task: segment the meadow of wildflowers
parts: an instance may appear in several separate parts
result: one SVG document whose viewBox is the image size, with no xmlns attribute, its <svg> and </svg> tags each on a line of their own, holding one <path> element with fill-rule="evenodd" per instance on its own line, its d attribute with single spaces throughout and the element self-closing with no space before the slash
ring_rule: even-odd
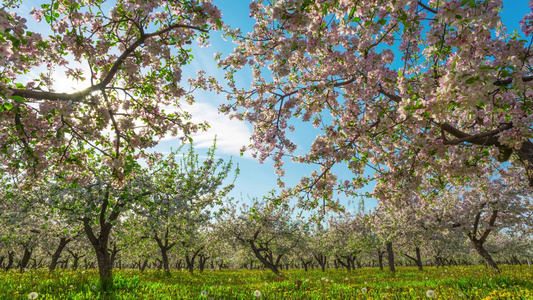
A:
<svg viewBox="0 0 533 300">
<path fill-rule="evenodd" d="M 170 276 L 159 270 L 147 270 L 142 273 L 136 270 L 116 270 L 114 280 L 114 288 L 111 292 L 104 294 L 98 290 L 98 274 L 96 270 L 56 270 L 52 275 L 45 269 L 29 270 L 23 274 L 12 271 L 0 274 L 0 299 L 88 299 L 256 299 L 445 299 L 481 299 L 485 300 L 506 299 L 533 299 L 533 269 L 526 266 L 502 266 L 500 275 L 480 266 L 455 266 L 443 268 L 427 267 L 421 272 L 412 267 L 400 267 L 395 275 L 387 271 L 369 268 L 361 268 L 348 273 L 343 269 L 312 270 L 305 272 L 301 270 L 288 270 L 277 276 L 268 271 L 258 270 L 232 270 L 208 271 L 191 276 L 188 272 L 173 270 Z"/>
</svg>

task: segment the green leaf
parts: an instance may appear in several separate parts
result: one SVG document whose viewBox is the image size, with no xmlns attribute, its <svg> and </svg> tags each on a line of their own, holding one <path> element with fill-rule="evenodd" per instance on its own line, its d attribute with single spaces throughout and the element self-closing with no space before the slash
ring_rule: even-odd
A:
<svg viewBox="0 0 533 300">
<path fill-rule="evenodd" d="M 18 102 L 25 102 L 26 100 L 26 99 L 20 96 L 16 95 L 17 96 L 11 96 L 11 100 L 12 99 Z"/>
<path fill-rule="evenodd" d="M 459 15 L 455 15 L 455 18 L 459 20 L 463 19 L 461 18 L 463 17 Z"/>
<path fill-rule="evenodd" d="M 467 84 L 473 84 L 476 80 L 476 78 L 474 77 L 472 77 L 468 79 L 464 82 Z"/>
<path fill-rule="evenodd" d="M 350 20 L 353 16 L 355 12 L 356 8 L 354 7 L 353 7 L 350 12 L 348 17 Z"/>
<path fill-rule="evenodd" d="M 451 69 L 454 70 L 456 66 L 457 61 L 457 57 L 455 57 L 454 61 L 452 63 Z"/>
<path fill-rule="evenodd" d="M 58 1 L 54 3 L 53 8 L 53 9 L 57 10 L 59 7 L 59 1 Z"/>
<path fill-rule="evenodd" d="M 7 102 L 2 106 L 4 106 L 6 110 L 10 110 L 13 106 L 11 103 Z"/>
<path fill-rule="evenodd" d="M 385 19 L 381 19 L 378 21 L 376 22 L 381 25 L 385 25 L 386 24 L 386 20 Z"/>
<path fill-rule="evenodd" d="M 485 103 L 483 102 L 479 102 L 476 106 L 482 109 L 485 109 L 486 107 Z"/>
<path fill-rule="evenodd" d="M 328 11 L 329 6 L 330 5 L 326 3 L 323 7 L 322 10 L 323 15 L 326 16 Z"/>
<path fill-rule="evenodd" d="M 16 85 L 15 86 L 20 89 L 24 88 L 24 85 L 20 83 L 16 83 Z"/>
</svg>

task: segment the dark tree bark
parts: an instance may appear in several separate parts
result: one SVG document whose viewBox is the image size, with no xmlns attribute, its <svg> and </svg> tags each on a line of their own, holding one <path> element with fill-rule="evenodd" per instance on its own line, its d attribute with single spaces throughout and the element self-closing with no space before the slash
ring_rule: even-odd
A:
<svg viewBox="0 0 533 300">
<path fill-rule="evenodd" d="M 351 272 L 351 270 L 355 269 L 355 261 L 356 257 L 355 252 L 354 254 L 348 255 L 344 255 L 338 256 L 336 257 L 336 261 L 341 265 L 346 268 L 348 272 Z"/>
<path fill-rule="evenodd" d="M 72 257 L 73 258 L 72 269 L 76 270 L 77 269 L 79 264 L 79 260 L 85 256 L 86 255 L 81 255 L 69 249 L 67 249 L 67 251 Z"/>
<path fill-rule="evenodd" d="M 31 250 L 26 247 L 24 247 L 24 252 L 23 256 L 19 265 L 20 271 L 22 274 L 24 271 L 24 270 L 27 266 L 30 260 L 33 250 Z"/>
<path fill-rule="evenodd" d="M 386 251 L 382 251 L 378 249 L 378 261 L 380 270 L 383 270 L 383 256 L 385 252 Z"/>
<path fill-rule="evenodd" d="M 199 254 L 198 259 L 199 257 L 199 269 L 200 273 L 204 273 L 203 272 L 205 268 L 205 265 L 207 261 L 208 260 L 212 257 L 208 256 L 204 255 L 206 254 Z"/>
<path fill-rule="evenodd" d="M 404 254 L 404 256 L 405 256 L 413 261 L 416 265 L 420 271 L 423 271 L 423 265 L 422 265 L 420 249 L 419 247 L 415 247 L 416 258 L 411 256 L 407 254 Z"/>
<path fill-rule="evenodd" d="M 176 243 L 170 243 L 169 245 L 169 229 L 167 226 L 165 234 L 163 238 L 159 238 L 157 231 L 154 231 L 154 238 L 156 241 L 160 249 L 162 263 L 165 273 L 170 274 L 169 262 L 168 255 L 168 251 L 173 248 Z"/>
<path fill-rule="evenodd" d="M 326 255 L 320 253 L 318 254 L 313 254 L 318 263 L 321 267 L 322 272 L 325 272 L 326 265 L 327 261 L 327 259 Z"/>
<path fill-rule="evenodd" d="M 82 219 L 85 233 L 91 244 L 92 245 L 96 255 L 100 278 L 100 283 L 101 289 L 105 292 L 112 289 L 113 282 L 112 273 L 114 259 L 119 250 L 117 250 L 115 244 L 112 250 L 109 250 L 109 240 L 113 224 L 119 217 L 121 209 L 127 202 L 136 200 L 150 194 L 150 192 L 145 192 L 132 198 L 119 198 L 116 203 L 108 213 L 108 211 L 110 192 L 106 190 L 103 197 L 98 220 L 99 230 L 97 235 L 91 226 L 90 219 L 86 217 Z M 105 219 L 108 214 L 107 220 Z"/>
<path fill-rule="evenodd" d="M 337 263 L 346 268 L 346 271 L 351 272 L 354 267 L 354 264 L 352 258 L 348 256 L 341 255 L 340 258 L 338 255 L 336 258 Z"/>
<path fill-rule="evenodd" d="M 512 255 L 512 260 L 514 264 L 517 264 L 521 266 L 522 264 L 520 260 L 518 259 L 516 255 Z"/>
<path fill-rule="evenodd" d="M 388 241 L 390 242 L 386 242 L 386 249 L 387 251 L 389 268 L 391 272 L 395 273 L 395 269 L 394 254 L 392 244 L 392 242 Z"/>
<path fill-rule="evenodd" d="M 146 268 L 148 264 L 148 260 L 146 257 L 143 261 L 139 261 L 138 263 L 140 271 L 143 272 Z"/>
<path fill-rule="evenodd" d="M 56 250 L 52 256 L 51 262 L 49 266 L 49 271 L 52 273 L 55 269 L 57 265 L 57 263 L 61 255 L 61 254 L 68 243 L 72 241 L 72 239 L 70 236 L 69 238 L 61 237 L 60 240 L 58 247 L 57 246 Z"/>
<path fill-rule="evenodd" d="M 305 270 L 305 272 L 308 272 L 308 268 L 309 264 L 313 263 L 312 262 L 312 258 L 311 260 L 307 260 L 307 261 L 302 258 L 300 258 L 300 260 Z"/>
<path fill-rule="evenodd" d="M 485 248 L 483 245 L 483 243 L 478 240 L 472 240 L 475 249 L 478 253 L 485 261 L 487 263 L 488 267 L 498 272 L 499 273 L 500 272 L 498 267 L 496 263 L 492 258 L 490 254 Z"/>
<path fill-rule="evenodd" d="M 250 239 L 249 243 L 253 253 L 263 265 L 277 275 L 280 275 L 279 268 L 280 263 L 281 259 L 285 254 L 279 254 L 276 259 L 272 252 L 266 247 L 257 247 L 254 241 Z"/>
<path fill-rule="evenodd" d="M 175 265 L 176 269 L 181 270 L 182 266 L 183 266 L 183 262 L 182 259 L 179 259 L 177 260 Z"/>
<path fill-rule="evenodd" d="M 488 228 L 484 230 L 480 237 L 477 237 L 478 231 L 481 215 L 481 213 L 477 213 L 475 218 L 473 230 L 467 234 L 473 245 L 475 249 L 478 253 L 486 262 L 489 267 L 499 273 L 500 271 L 497 265 L 492 258 L 489 252 L 483 246 L 495 223 L 498 215 L 498 210 L 493 210 L 489 220 Z"/>
<path fill-rule="evenodd" d="M 522 162 L 524 166 L 529 182 L 529 186 L 533 188 L 533 144 L 531 141 L 527 140 L 522 143 L 522 145 L 521 149 L 517 151 L 517 154 L 519 158 Z"/>
<path fill-rule="evenodd" d="M 5 267 L 5 271 L 7 272 L 8 270 L 12 268 L 14 261 L 14 257 L 15 253 L 14 251 L 10 251 L 9 253 L 8 251 L 8 261 Z"/>
<path fill-rule="evenodd" d="M 198 249 L 194 251 L 192 251 L 192 256 L 189 251 L 188 249 L 186 252 L 186 256 L 185 254 L 186 262 L 186 266 L 189 271 L 190 274 L 193 275 L 194 269 L 194 263 L 197 256 L 200 252 L 203 249 Z"/>
<path fill-rule="evenodd" d="M 105 217 L 107 209 L 109 196 L 109 191 L 106 191 L 104 197 L 100 210 L 99 224 L 100 226 L 98 235 L 96 235 L 92 227 L 91 227 L 89 218 L 85 217 L 83 220 L 84 230 L 95 252 L 97 261 L 100 278 L 100 285 L 103 292 L 107 291 L 111 289 L 113 284 L 112 275 L 113 261 L 108 246 L 110 234 L 113 226 L 110 221 L 114 221 L 119 217 L 118 209 L 113 211 L 110 216 L 109 221 L 105 221 Z"/>
</svg>

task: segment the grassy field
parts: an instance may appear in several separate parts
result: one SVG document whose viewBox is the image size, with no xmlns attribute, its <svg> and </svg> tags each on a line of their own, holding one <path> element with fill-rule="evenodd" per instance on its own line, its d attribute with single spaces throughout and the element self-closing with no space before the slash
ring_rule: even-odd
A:
<svg viewBox="0 0 533 300">
<path fill-rule="evenodd" d="M 268 271 L 252 270 L 236 270 L 206 271 L 202 274 L 191 276 L 185 271 L 172 271 L 170 277 L 157 270 L 148 270 L 142 273 L 136 270 L 115 270 L 114 292 L 104 295 L 98 291 L 98 275 L 96 270 L 58 270 L 53 274 L 48 273 L 46 269 L 30 270 L 23 274 L 12 271 L 0 274 L 0 299 L 29 299 L 30 293 L 38 293 L 37 299 L 238 299 L 425 299 L 533 299 L 533 269 L 526 266 L 501 266 L 502 274 L 495 274 L 481 266 L 466 267 L 465 266 L 440 268 L 426 267 L 422 273 L 414 268 L 400 267 L 395 275 L 376 269 L 363 268 L 347 273 L 345 269 L 330 269 L 325 272 L 314 270 L 307 272 L 300 270 L 283 271 L 284 277 L 277 277 Z"/>
</svg>

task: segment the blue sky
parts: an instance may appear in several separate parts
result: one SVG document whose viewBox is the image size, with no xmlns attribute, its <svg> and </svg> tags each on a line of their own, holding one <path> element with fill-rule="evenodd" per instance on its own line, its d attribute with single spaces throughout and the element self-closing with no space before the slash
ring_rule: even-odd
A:
<svg viewBox="0 0 533 300">
<path fill-rule="evenodd" d="M 233 157 L 234 162 L 238 163 L 242 173 L 237 179 L 235 188 L 230 195 L 238 199 L 242 198 L 255 197 L 261 198 L 276 187 L 276 176 L 270 160 L 261 165 L 248 154 L 241 157 L 238 151 L 243 145 L 249 145 L 249 138 L 252 132 L 252 125 L 234 120 L 229 120 L 228 116 L 218 113 L 217 109 L 219 105 L 225 102 L 225 95 L 218 95 L 214 93 L 201 92 L 196 95 L 196 103 L 187 109 L 193 115 L 193 121 L 208 121 L 211 127 L 208 131 L 193 135 L 197 152 L 201 154 L 210 147 L 216 134 L 218 141 L 218 147 L 217 156 L 227 159 Z M 233 42 L 223 40 L 218 32 L 212 32 L 210 41 L 211 46 L 207 48 L 201 48 L 193 47 L 195 59 L 191 65 L 184 67 L 184 77 L 194 76 L 197 70 L 205 70 L 207 75 L 213 75 L 223 81 L 224 71 L 218 68 L 214 59 L 214 52 L 221 52 L 223 57 L 233 51 L 234 47 Z M 251 31 L 254 19 L 250 19 L 248 6 L 250 2 L 245 0 L 214 0 L 214 4 L 221 9 L 224 22 L 234 28 L 239 27 L 245 32 Z M 521 18 L 529 11 L 527 0 L 504 0 L 504 9 L 502 15 L 504 24 L 511 30 L 517 29 Z M 297 134 L 293 136 L 300 150 L 296 154 L 301 154 L 310 147 L 318 131 L 308 124 L 301 124 L 297 119 L 292 123 L 297 126 Z M 296 184 L 302 176 L 309 174 L 314 168 L 310 166 L 287 162 L 285 180 L 288 186 Z M 162 152 L 169 152 L 171 147 L 175 148 L 179 147 L 179 139 L 162 140 L 154 150 Z M 251 75 L 244 70 L 236 74 L 237 84 L 246 89 L 251 85 Z M 39 6 L 44 1 L 24 1 L 23 5 L 17 10 L 20 14 L 28 14 L 32 6 Z M 346 204 L 348 211 L 357 209 L 357 204 L 350 204 L 349 199 L 340 195 L 341 203 Z M 350 173 L 339 167 L 339 178 L 350 179 Z M 365 204 L 367 209 L 375 207 L 377 203 L 374 199 L 366 199 Z M 43 26 L 34 21 L 30 16 L 28 26 L 30 31 L 35 26 Z M 62 83 L 65 76 L 58 73 L 57 83 Z M 365 191 L 371 191 L 374 186 L 369 186 Z M 75 84 L 67 84 L 64 86 L 75 87 Z"/>
</svg>

